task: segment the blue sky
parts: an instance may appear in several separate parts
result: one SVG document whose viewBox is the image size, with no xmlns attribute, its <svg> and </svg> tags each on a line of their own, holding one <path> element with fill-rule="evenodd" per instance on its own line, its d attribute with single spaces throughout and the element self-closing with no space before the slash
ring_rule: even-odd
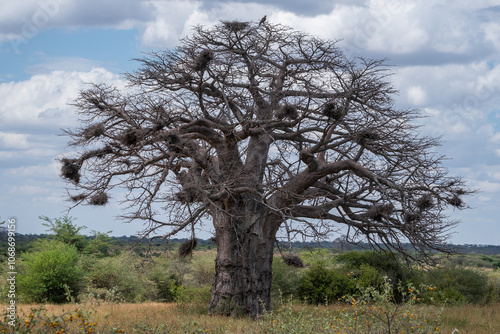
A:
<svg viewBox="0 0 500 334">
<path fill-rule="evenodd" d="M 471 187 L 480 190 L 477 195 L 466 200 L 473 209 L 464 211 L 450 211 L 450 215 L 462 222 L 455 230 L 451 243 L 500 244 L 500 4 L 498 0 L 458 1 L 416 0 L 403 1 L 380 0 L 332 1 L 328 0 L 298 1 L 231 0 L 193 1 L 90 0 L 85 2 L 73 0 L 25 0 L 16 2 L 0 0 L 0 218 L 16 217 L 20 233 L 40 233 L 45 231 L 38 216 L 61 217 L 68 206 L 64 182 L 59 178 L 60 168 L 55 159 L 71 152 L 61 129 L 76 126 L 77 120 L 70 104 L 87 82 L 105 82 L 124 87 L 123 73 L 134 70 L 138 64 L 130 59 L 142 57 L 143 52 L 172 48 L 197 24 L 208 26 L 222 20 L 259 20 L 265 14 L 271 23 L 281 23 L 322 38 L 340 40 L 339 45 L 349 55 L 388 59 L 394 73 L 391 79 L 398 91 L 397 106 L 403 108 L 418 108 L 427 118 L 421 120 L 421 134 L 443 137 L 443 144 L 438 150 L 450 158 L 445 163 L 451 174 L 464 176 Z M 90 230 L 113 231 L 112 235 L 131 235 L 142 229 L 140 224 L 124 224 L 114 219 L 121 209 L 115 196 L 105 208 L 79 207 L 69 213 Z"/>
</svg>

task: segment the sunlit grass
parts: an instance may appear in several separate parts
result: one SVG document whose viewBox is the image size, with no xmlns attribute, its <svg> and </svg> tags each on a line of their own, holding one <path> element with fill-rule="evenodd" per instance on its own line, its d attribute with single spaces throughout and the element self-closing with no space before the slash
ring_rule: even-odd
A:
<svg viewBox="0 0 500 334">
<path fill-rule="evenodd" d="M 255 321 L 245 318 L 236 319 L 218 316 L 208 316 L 205 305 L 157 303 L 123 304 L 102 303 L 98 304 L 31 305 L 21 305 L 18 310 L 18 325 L 16 330 L 2 321 L 2 330 L 6 333 L 123 333 L 287 333 L 381 333 L 375 330 L 374 324 L 378 322 L 362 316 L 358 306 L 349 301 L 325 306 L 314 306 L 293 302 L 284 302 L 279 308 Z M 441 307 L 434 305 L 413 305 L 410 313 L 402 312 L 399 320 L 409 321 L 412 317 L 432 322 L 440 313 L 439 325 L 434 328 L 434 323 L 427 326 L 426 330 L 415 327 L 407 326 L 410 330 L 403 333 L 451 333 L 456 329 L 460 333 L 490 334 L 500 332 L 500 303 L 480 307 L 471 305 Z M 376 305 L 369 305 L 364 308 L 369 311 L 370 306 L 381 307 Z M 371 327 L 367 325 L 367 321 L 371 321 Z"/>
</svg>

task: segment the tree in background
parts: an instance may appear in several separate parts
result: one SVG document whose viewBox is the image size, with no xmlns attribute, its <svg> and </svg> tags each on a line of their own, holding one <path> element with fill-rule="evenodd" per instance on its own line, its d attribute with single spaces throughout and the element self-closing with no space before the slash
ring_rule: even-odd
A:
<svg viewBox="0 0 500 334">
<path fill-rule="evenodd" d="M 77 155 L 61 159 L 63 177 L 72 182 L 71 199 L 75 204 L 106 205 L 113 191 L 122 188 L 127 192 L 115 192 L 129 207 L 122 217 L 126 222 L 141 221 L 145 223 L 144 236 L 160 233 L 167 238 L 183 230 L 191 231 L 207 217 L 212 219 L 217 248 L 216 267 L 209 309 L 212 314 L 259 314 L 270 305 L 271 271 L 274 246 L 279 229 L 288 237 L 325 238 L 343 227 L 347 242 L 367 241 L 375 247 L 389 248 L 417 260 L 426 259 L 430 250 L 449 251 L 446 245 L 449 230 L 457 223 L 446 218 L 445 211 L 448 207 L 465 208 L 462 196 L 470 193 L 461 178 L 448 176 L 442 165 L 443 157 L 433 152 L 439 140 L 419 135 L 412 121 L 420 117 L 418 111 L 394 108 L 393 97 L 395 90 L 387 80 L 389 72 L 383 61 L 348 57 L 338 48 L 335 41 L 322 40 L 281 25 L 249 22 L 223 22 L 210 28 L 196 27 L 176 50 L 155 52 L 144 58 L 138 71 L 127 75 L 130 86 L 125 92 L 99 82 L 81 93 L 75 104 L 81 119 L 81 127 L 65 131 L 70 137 L 70 145 L 82 148 Z M 410 241 L 417 253 L 409 252 L 403 244 Z"/>
<path fill-rule="evenodd" d="M 53 303 L 62 303 L 67 302 L 67 294 L 68 290 L 75 297 L 78 293 L 83 273 L 77 265 L 78 257 L 78 252 L 75 246 L 56 240 L 39 239 L 31 244 L 33 251 L 21 255 L 21 262 L 17 282 L 19 291 L 25 302 L 31 302 L 42 303 L 46 302 Z"/>
<path fill-rule="evenodd" d="M 72 217 L 65 216 L 58 218 L 51 219 L 45 216 L 41 216 L 38 218 L 46 222 L 41 224 L 47 227 L 49 232 L 53 233 L 52 237 L 53 239 L 70 245 L 74 245 L 80 253 L 87 245 L 87 241 L 84 235 L 80 234 L 80 231 L 86 229 L 86 226 L 78 226 L 72 222 L 76 219 Z"/>
</svg>

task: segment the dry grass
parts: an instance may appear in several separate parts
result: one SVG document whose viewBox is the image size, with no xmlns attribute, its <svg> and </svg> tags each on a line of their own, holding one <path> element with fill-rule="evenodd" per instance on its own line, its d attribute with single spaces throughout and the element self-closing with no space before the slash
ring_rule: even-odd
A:
<svg viewBox="0 0 500 334">
<path fill-rule="evenodd" d="M 466 305 L 460 306 L 453 306 L 445 307 L 442 314 L 443 333 L 451 333 L 456 328 L 460 334 L 464 333 L 483 334 L 500 334 L 500 303 L 483 306 Z"/>
<path fill-rule="evenodd" d="M 128 303 L 120 304 L 103 303 L 99 304 L 57 305 L 48 304 L 44 305 L 32 304 L 19 306 L 20 310 L 17 315 L 19 319 L 28 319 L 33 309 L 37 309 L 43 306 L 43 314 L 49 317 L 62 315 L 69 312 L 75 314 L 75 310 L 79 309 L 88 315 L 87 320 L 92 323 L 97 323 L 94 327 L 94 332 L 116 333 L 113 328 L 122 330 L 126 333 L 139 333 L 146 332 L 161 333 L 165 332 L 174 333 L 196 332 L 223 333 L 259 333 L 258 324 L 249 319 L 234 319 L 225 317 L 209 316 L 205 307 L 198 305 L 148 302 L 137 304 Z"/>
<path fill-rule="evenodd" d="M 78 308 L 86 314 L 88 321 L 96 323 L 95 329 L 97 332 L 116 333 L 118 328 L 126 333 L 138 333 L 142 332 L 161 333 L 165 332 L 174 333 L 260 333 L 265 332 L 266 324 L 248 319 L 238 319 L 216 316 L 207 316 L 205 307 L 189 304 L 154 303 L 150 302 L 139 304 L 88 304 L 45 305 L 42 314 L 49 316 L 73 312 Z M 440 329 L 440 333 L 451 333 L 456 329 L 455 333 L 493 334 L 500 333 L 500 303 L 481 307 L 471 305 L 442 307 L 434 306 L 418 306 L 418 311 L 422 317 L 432 319 L 438 314 L 442 312 Z M 294 311 L 313 314 L 317 317 L 327 316 L 341 310 L 346 305 L 338 304 L 320 307 L 299 305 L 292 306 Z M 18 314 L 20 319 L 28 319 L 32 309 L 38 308 L 42 305 L 22 305 Z"/>
</svg>

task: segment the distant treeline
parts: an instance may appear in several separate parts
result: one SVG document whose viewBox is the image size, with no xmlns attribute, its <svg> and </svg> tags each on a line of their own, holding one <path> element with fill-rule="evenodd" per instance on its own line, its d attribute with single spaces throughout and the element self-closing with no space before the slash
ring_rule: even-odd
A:
<svg viewBox="0 0 500 334">
<path fill-rule="evenodd" d="M 185 238 L 172 238 L 168 240 L 158 239 L 151 240 L 147 239 L 140 240 L 137 236 L 124 236 L 110 236 L 110 243 L 114 246 L 120 248 L 129 248 L 140 254 L 147 251 L 162 251 L 171 247 L 189 240 Z M 315 248 L 332 249 L 340 251 L 365 250 L 369 249 L 369 245 L 363 243 L 355 244 L 350 244 L 338 239 L 334 241 L 308 242 L 295 242 L 280 245 L 287 248 L 290 246 L 295 249 L 311 249 Z M 452 245 L 460 253 L 469 254 L 473 253 L 477 254 L 492 255 L 496 255 L 500 254 L 500 246 L 496 245 L 488 245 L 467 244 L 463 245 Z M 45 234 L 24 234 L 16 233 L 16 248 L 17 252 L 21 252 L 26 251 L 29 243 L 37 239 L 45 239 L 51 235 Z M 7 239 L 6 230 L 0 227 L 0 254 L 7 252 Z M 209 239 L 197 239 L 198 243 L 198 249 L 210 249 L 215 248 L 215 244 Z M 406 247 L 411 248 L 410 243 Z M 88 239 L 93 238 L 89 236 Z"/>
</svg>

